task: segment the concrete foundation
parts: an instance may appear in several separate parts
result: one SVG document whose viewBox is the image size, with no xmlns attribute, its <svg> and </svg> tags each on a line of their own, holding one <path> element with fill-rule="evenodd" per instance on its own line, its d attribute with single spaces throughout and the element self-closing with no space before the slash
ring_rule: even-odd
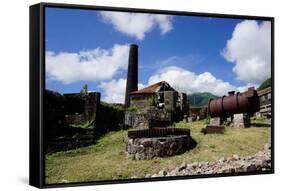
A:
<svg viewBox="0 0 281 191">
<path fill-rule="evenodd" d="M 215 118 L 211 118 L 210 121 L 210 125 L 213 126 L 218 126 L 222 125 L 222 118 L 218 117 L 213 117 Z"/>
<path fill-rule="evenodd" d="M 250 119 L 248 115 L 247 114 L 243 114 L 243 113 L 241 114 L 234 114 L 233 119 L 233 127 L 239 128 L 243 128 L 250 127 Z"/>
</svg>

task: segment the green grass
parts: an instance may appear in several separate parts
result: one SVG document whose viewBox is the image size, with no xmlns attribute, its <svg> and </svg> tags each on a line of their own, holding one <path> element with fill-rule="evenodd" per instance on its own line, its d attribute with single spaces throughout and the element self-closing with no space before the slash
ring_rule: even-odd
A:
<svg viewBox="0 0 281 191">
<path fill-rule="evenodd" d="M 133 111 L 141 110 L 145 108 L 145 107 L 138 106 L 134 105 L 129 106 L 126 110 Z"/>
<path fill-rule="evenodd" d="M 70 125 L 71 127 L 80 128 L 86 129 L 90 128 L 94 128 L 94 121 L 87 121 L 86 123 L 82 124 L 77 124 L 79 125 L 74 124 Z"/>
<path fill-rule="evenodd" d="M 252 155 L 263 149 L 264 144 L 270 142 L 271 137 L 270 133 L 271 129 L 267 127 L 235 128 L 226 127 L 226 132 L 222 135 L 204 135 L 199 132 L 206 125 L 203 121 L 188 123 L 181 122 L 174 125 L 176 127 L 191 129 L 191 136 L 197 141 L 197 146 L 193 149 L 183 154 L 170 157 L 161 158 L 157 158 L 150 160 L 143 160 L 139 161 L 130 159 L 126 159 L 125 150 L 125 142 L 127 138 L 127 131 L 123 130 L 109 133 L 104 136 L 94 145 L 87 147 L 72 150 L 64 152 L 59 152 L 46 156 L 46 181 L 48 184 L 55 183 L 61 183 L 64 179 L 73 182 L 120 179 L 125 179 L 135 175 L 139 177 L 143 176 L 148 173 L 152 174 L 158 172 L 163 169 L 169 170 L 179 165 L 183 162 L 191 163 L 198 161 L 212 161 L 217 160 L 222 157 L 227 157 L 236 154 L 243 156 Z M 259 122 L 266 123 L 266 119 L 259 119 Z"/>
</svg>

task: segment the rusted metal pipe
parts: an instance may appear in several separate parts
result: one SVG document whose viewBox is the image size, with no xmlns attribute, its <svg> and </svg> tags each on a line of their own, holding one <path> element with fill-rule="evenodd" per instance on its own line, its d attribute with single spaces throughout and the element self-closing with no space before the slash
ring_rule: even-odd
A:
<svg viewBox="0 0 281 191">
<path fill-rule="evenodd" d="M 260 107 L 258 95 L 254 87 L 250 87 L 246 92 L 241 93 L 237 92 L 235 95 L 233 91 L 228 95 L 230 96 L 224 96 L 220 98 L 216 99 L 210 99 L 208 103 L 208 114 L 212 117 L 226 117 L 230 116 L 234 114 L 242 113 L 246 113 L 251 115 L 255 112 L 259 111 Z"/>
</svg>

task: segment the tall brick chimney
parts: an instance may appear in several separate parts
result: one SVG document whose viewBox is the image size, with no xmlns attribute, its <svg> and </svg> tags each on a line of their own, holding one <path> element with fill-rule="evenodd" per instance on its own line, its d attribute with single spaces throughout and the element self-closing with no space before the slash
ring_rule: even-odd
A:
<svg viewBox="0 0 281 191">
<path fill-rule="evenodd" d="M 130 105 L 130 100 L 129 93 L 133 91 L 137 91 L 138 89 L 138 46 L 135 44 L 131 44 L 130 46 L 128 63 L 128 67 L 127 80 L 125 98 L 125 107 L 129 107 Z"/>
</svg>

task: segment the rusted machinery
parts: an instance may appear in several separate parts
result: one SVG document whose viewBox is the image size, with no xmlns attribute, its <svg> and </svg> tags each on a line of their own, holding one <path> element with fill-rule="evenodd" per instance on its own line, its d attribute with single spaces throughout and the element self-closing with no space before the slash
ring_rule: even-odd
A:
<svg viewBox="0 0 281 191">
<path fill-rule="evenodd" d="M 153 128 L 149 129 L 144 129 L 134 130 L 128 131 L 128 137 L 131 138 L 143 138 L 160 137 L 164 137 L 176 135 L 185 135 L 190 136 L 190 129 L 171 128 L 170 128 Z"/>
<path fill-rule="evenodd" d="M 237 92 L 236 95 L 234 91 L 230 92 L 228 96 L 224 96 L 220 98 L 216 99 L 210 99 L 208 103 L 208 108 L 207 110 L 210 117 L 227 117 L 233 115 L 233 114 L 244 113 L 251 115 L 256 112 L 259 111 L 260 106 L 259 105 L 259 100 L 258 95 L 254 87 L 250 87 L 246 92 L 241 93 Z"/>
<path fill-rule="evenodd" d="M 207 127 L 201 129 L 201 133 L 206 134 L 224 134 L 225 130 L 225 127 L 223 126 L 215 126 L 210 125 L 206 126 Z"/>
</svg>

